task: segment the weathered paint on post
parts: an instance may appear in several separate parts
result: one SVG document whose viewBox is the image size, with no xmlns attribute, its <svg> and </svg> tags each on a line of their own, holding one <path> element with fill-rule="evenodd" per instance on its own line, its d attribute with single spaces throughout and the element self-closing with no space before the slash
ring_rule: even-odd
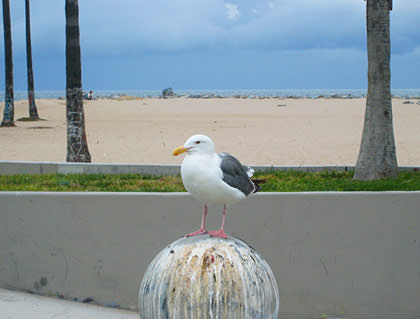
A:
<svg viewBox="0 0 420 319">
<path fill-rule="evenodd" d="M 278 290 L 276 282 L 270 267 L 257 253 L 254 249 L 239 239 L 232 237 L 227 239 L 213 238 L 206 234 L 188 238 L 182 238 L 169 245 L 156 256 L 147 269 L 140 287 L 139 296 L 140 319 L 180 318 L 202 319 L 209 318 L 220 319 L 224 318 L 235 319 L 267 319 L 278 318 Z"/>
</svg>

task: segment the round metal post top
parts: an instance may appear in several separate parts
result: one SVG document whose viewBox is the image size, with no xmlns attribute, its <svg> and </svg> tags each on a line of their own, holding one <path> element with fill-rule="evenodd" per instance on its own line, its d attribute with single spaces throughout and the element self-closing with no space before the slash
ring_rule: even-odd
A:
<svg viewBox="0 0 420 319">
<path fill-rule="evenodd" d="M 216 319 L 230 318 L 251 319 L 273 319 L 278 317 L 278 288 L 272 272 L 268 264 L 257 253 L 254 249 L 244 242 L 231 236 L 226 239 L 214 238 L 208 235 L 200 235 L 194 237 L 182 238 L 165 247 L 154 259 L 149 266 L 145 274 L 139 290 L 139 301 L 140 319 L 178 318 L 203 319 L 209 318 Z"/>
</svg>

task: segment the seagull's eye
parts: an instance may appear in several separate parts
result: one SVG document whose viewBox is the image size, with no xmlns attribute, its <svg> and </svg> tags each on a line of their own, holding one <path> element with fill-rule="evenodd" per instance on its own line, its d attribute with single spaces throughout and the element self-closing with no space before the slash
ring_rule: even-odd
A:
<svg viewBox="0 0 420 319">
<path fill-rule="evenodd" d="M 200 141 L 196 141 L 195 144 L 200 144 Z"/>
</svg>

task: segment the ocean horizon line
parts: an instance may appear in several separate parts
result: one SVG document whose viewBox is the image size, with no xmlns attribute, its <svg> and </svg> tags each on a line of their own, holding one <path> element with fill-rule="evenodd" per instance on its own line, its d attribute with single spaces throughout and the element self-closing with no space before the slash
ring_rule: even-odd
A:
<svg viewBox="0 0 420 319">
<path fill-rule="evenodd" d="M 172 89 L 174 96 L 178 97 L 182 96 L 195 98 L 204 97 L 233 97 L 256 98 L 326 98 L 330 97 L 343 98 L 362 98 L 367 96 L 367 89 Z M 162 96 L 162 90 L 130 90 L 92 90 L 96 98 L 111 98 L 121 96 L 144 97 L 158 97 Z M 402 98 L 420 98 L 420 89 L 391 89 L 391 93 L 393 97 Z M 35 92 L 35 98 L 44 99 L 65 98 L 65 90 L 40 90 Z M 27 90 L 18 90 L 14 92 L 14 101 L 27 99 Z M 4 103 L 4 91 L 0 91 L 0 101 Z M 88 89 L 83 92 L 91 91 Z"/>
</svg>

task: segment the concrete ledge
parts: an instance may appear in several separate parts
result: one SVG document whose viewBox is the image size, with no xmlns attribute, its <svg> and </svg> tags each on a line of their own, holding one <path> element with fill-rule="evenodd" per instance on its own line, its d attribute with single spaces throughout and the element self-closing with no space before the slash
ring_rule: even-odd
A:
<svg viewBox="0 0 420 319">
<path fill-rule="evenodd" d="M 0 161 L 0 175 L 5 175 L 28 174 L 32 175 L 41 174 L 132 174 L 155 175 L 175 175 L 180 173 L 180 165 L 171 165 L 157 164 L 153 165 L 121 164 L 85 163 L 48 162 L 28 162 Z M 270 169 L 285 171 L 293 170 L 294 171 L 312 172 L 327 171 L 325 170 L 346 171 L 353 170 L 355 166 L 331 165 L 292 166 L 250 165 L 257 171 L 262 171 Z M 420 167 L 399 167 L 400 171 L 418 171 Z"/>
<path fill-rule="evenodd" d="M 29 175 L 46 174 L 133 174 L 156 175 L 174 175 L 178 174 L 180 170 L 180 166 L 174 165 L 140 165 L 118 164 L 102 164 L 80 163 L 52 162 L 20 162 L 0 161 L 0 175 L 31 174 Z"/>
<path fill-rule="evenodd" d="M 242 202 L 229 207 L 226 230 L 229 234 L 243 239 L 253 246 L 270 265 L 277 279 L 280 296 L 280 318 L 319 318 L 324 314 L 334 317 L 382 319 L 401 318 L 416 318 L 420 316 L 420 305 L 418 301 L 420 294 L 420 192 L 370 192 L 335 193 L 260 193 Z M 104 305 L 119 305 L 126 308 L 136 308 L 139 285 L 147 266 L 161 249 L 184 234 L 198 228 L 203 206 L 186 193 L 66 193 L 0 192 L 0 287 L 26 290 L 84 300 L 89 297 Z M 221 207 L 210 206 L 208 228 L 213 230 L 219 226 Z"/>
<path fill-rule="evenodd" d="M 48 318 L 61 319 L 80 319 L 139 319 L 139 313 L 120 309 L 115 309 L 103 307 L 86 303 L 72 302 L 55 298 L 42 296 L 29 293 L 12 291 L 0 288 L 0 318 L 5 319 L 20 319 L 24 318 L 37 319 L 44 319 Z"/>
</svg>

